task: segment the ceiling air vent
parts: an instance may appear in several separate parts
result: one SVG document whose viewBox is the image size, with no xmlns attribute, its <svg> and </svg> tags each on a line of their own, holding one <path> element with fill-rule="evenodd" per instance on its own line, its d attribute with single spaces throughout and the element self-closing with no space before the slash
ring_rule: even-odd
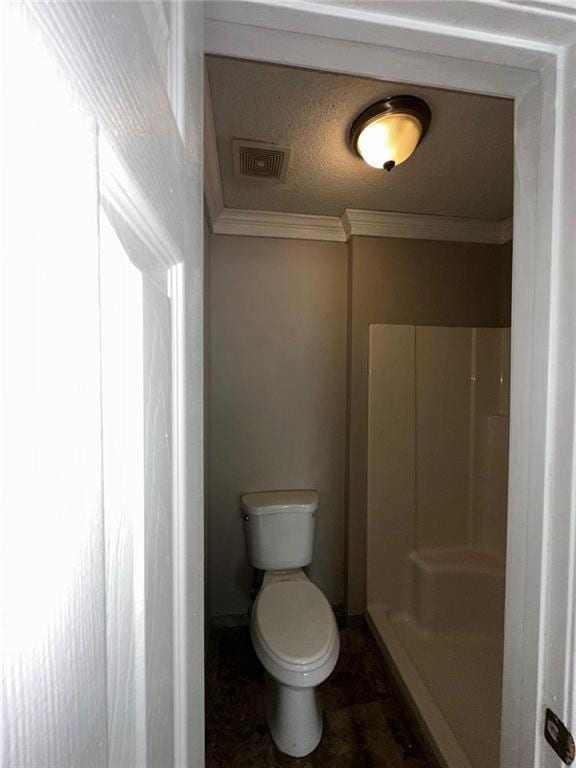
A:
<svg viewBox="0 0 576 768">
<path fill-rule="evenodd" d="M 290 152 L 290 148 L 261 142 L 233 139 L 233 147 L 234 165 L 236 176 L 243 179 L 247 177 L 280 181 L 285 180 Z"/>
</svg>

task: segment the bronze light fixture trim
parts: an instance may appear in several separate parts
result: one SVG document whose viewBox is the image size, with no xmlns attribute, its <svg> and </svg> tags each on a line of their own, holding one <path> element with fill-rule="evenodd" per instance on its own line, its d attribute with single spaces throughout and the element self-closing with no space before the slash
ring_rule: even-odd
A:
<svg viewBox="0 0 576 768">
<path fill-rule="evenodd" d="M 380 100 L 363 111 L 356 117 L 350 130 L 349 138 L 353 151 L 372 167 L 390 170 L 409 158 L 425 136 L 431 123 L 431 111 L 427 103 L 418 97 L 407 95 L 397 95 Z"/>
</svg>

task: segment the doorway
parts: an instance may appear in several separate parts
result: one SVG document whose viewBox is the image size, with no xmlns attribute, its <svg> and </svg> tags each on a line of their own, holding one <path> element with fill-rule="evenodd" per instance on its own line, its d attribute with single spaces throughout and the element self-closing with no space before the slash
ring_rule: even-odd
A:
<svg viewBox="0 0 576 768">
<path fill-rule="evenodd" d="M 237 500 L 247 491 L 312 488 L 320 495 L 314 554 L 307 573 L 340 615 L 359 620 L 365 615 L 440 755 L 456 754 L 460 764 L 481 766 L 487 757 L 495 766 L 498 752 L 503 638 L 511 295 L 514 107 L 512 100 L 231 58 L 207 56 L 207 124 L 215 151 L 208 165 L 218 165 L 226 207 L 213 222 L 208 240 L 210 385 L 209 390 L 209 615 L 215 627 L 246 624 L 251 613 L 253 573 L 246 556 Z M 368 166 L 350 150 L 346 134 L 357 113 L 388 94 L 415 93 L 432 111 L 432 123 L 425 140 L 406 163 L 389 173 Z M 466 689 L 485 660 L 478 706 L 469 707 Z M 462 650 L 462 680 L 446 673 L 450 685 L 440 685 L 435 677 L 451 671 L 454 647 Z M 465 578 L 477 593 L 476 622 L 471 617 L 466 594 L 456 595 Z M 437 700 L 433 712 L 415 697 L 410 675 Z M 413 666 L 391 654 L 390 628 Z M 473 755 L 469 762 L 459 741 L 441 743 L 451 727 Z M 437 650 L 438 664 L 430 671 L 422 661 L 432 657 Z M 264 166 L 270 156 L 278 157 L 281 168 Z M 217 693 L 208 685 L 208 711 Z M 434 631 L 433 649 L 421 638 Z M 262 157 L 262 170 L 248 163 Z"/>
<path fill-rule="evenodd" d="M 522 66 L 522 50 L 536 50 L 531 37 L 538 38 L 537 25 L 528 25 L 523 34 L 507 47 L 495 27 L 476 29 L 472 19 L 464 31 L 436 16 L 436 8 L 427 14 L 421 9 L 403 10 L 404 20 L 393 16 L 394 8 L 380 9 L 373 15 L 350 11 L 345 19 L 334 9 L 316 13 L 309 9 L 274 8 L 267 16 L 255 6 L 249 14 L 211 7 L 208 13 L 206 45 L 207 53 L 247 58 L 401 81 L 411 81 L 514 98 L 517 124 L 515 181 L 516 195 L 513 324 L 522 329 L 512 340 L 512 398 L 508 552 L 511 565 L 507 574 L 506 639 L 502 754 L 505 765 L 531 765 L 544 746 L 534 724 L 539 718 L 543 691 L 533 671 L 550 662 L 541 653 L 541 619 L 544 610 L 557 610 L 553 604 L 543 605 L 543 556 L 548 517 L 541 512 L 548 497 L 544 482 L 546 463 L 547 405 L 550 401 L 549 352 L 560 343 L 561 331 L 551 320 L 548 297 L 551 284 L 550 257 L 568 242 L 552 239 L 552 208 L 543 209 L 535 194 L 536 185 L 545 198 L 555 172 L 552 113 L 544 109 L 541 97 L 544 91 L 562 105 L 559 119 L 563 127 L 556 137 L 561 140 L 569 120 L 562 94 L 566 82 L 561 80 L 557 93 L 532 73 L 544 71 L 559 50 L 540 46 L 531 64 Z M 217 218 L 223 212 L 213 186 L 208 179 L 206 198 Z M 553 219 L 565 221 L 567 210 L 564 197 Z M 499 13 L 499 22 L 513 34 L 513 27 Z M 573 187 L 564 185 L 561 194 L 574 195 Z M 431 18 L 439 21 L 436 27 L 427 26 Z M 559 358 L 552 358 L 552 366 L 559 364 Z"/>
</svg>

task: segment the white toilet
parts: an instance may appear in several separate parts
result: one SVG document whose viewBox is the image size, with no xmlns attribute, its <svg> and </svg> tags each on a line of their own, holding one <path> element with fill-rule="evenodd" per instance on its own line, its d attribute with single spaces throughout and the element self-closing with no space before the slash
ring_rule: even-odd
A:
<svg viewBox="0 0 576 768">
<path fill-rule="evenodd" d="M 304 757 L 316 748 L 322 737 L 322 716 L 315 689 L 331 674 L 338 658 L 340 645 L 337 625 L 331 606 L 319 588 L 309 581 L 302 568 L 312 562 L 316 512 L 319 500 L 316 491 L 275 491 L 245 494 L 241 499 L 248 558 L 255 568 L 264 571 L 263 581 L 252 610 L 250 630 L 254 649 L 267 674 L 267 721 L 272 738 L 280 751 L 295 757 Z"/>
</svg>

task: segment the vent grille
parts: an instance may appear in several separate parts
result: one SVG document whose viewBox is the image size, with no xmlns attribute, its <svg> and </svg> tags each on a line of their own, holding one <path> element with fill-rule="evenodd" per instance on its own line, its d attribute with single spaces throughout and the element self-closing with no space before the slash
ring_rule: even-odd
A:
<svg viewBox="0 0 576 768">
<path fill-rule="evenodd" d="M 247 177 L 281 181 L 285 180 L 290 150 L 286 147 L 242 140 L 233 140 L 233 146 L 235 171 L 238 177 Z"/>
</svg>

